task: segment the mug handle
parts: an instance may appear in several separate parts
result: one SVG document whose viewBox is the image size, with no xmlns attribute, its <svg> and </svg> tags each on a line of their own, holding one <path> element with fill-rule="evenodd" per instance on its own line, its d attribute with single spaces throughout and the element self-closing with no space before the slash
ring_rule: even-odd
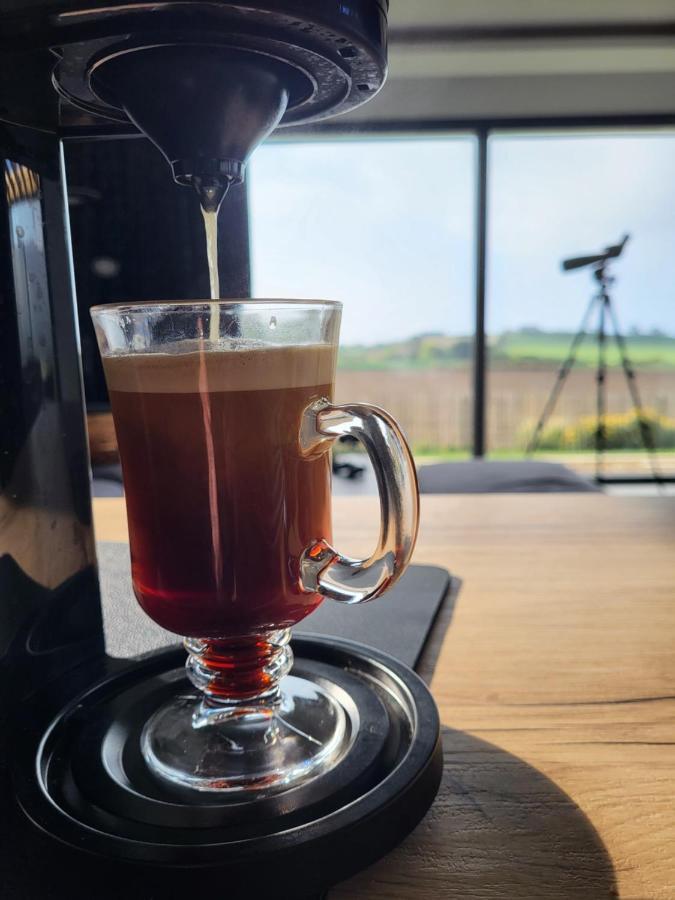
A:
<svg viewBox="0 0 675 900">
<path fill-rule="evenodd" d="M 379 540 L 374 552 L 368 559 L 356 559 L 344 556 L 324 540 L 317 540 L 304 551 L 300 560 L 300 579 L 303 590 L 349 604 L 359 603 L 375 599 L 397 580 L 407 567 L 416 542 L 419 520 L 419 495 L 416 472 L 411 452 L 399 427 L 387 413 L 376 407 L 364 404 L 332 405 L 323 399 L 309 405 L 304 414 L 300 434 L 301 451 L 307 459 L 325 453 L 337 438 L 349 435 L 360 441 L 367 452 L 376 474 L 380 500 L 381 520 Z"/>
</svg>

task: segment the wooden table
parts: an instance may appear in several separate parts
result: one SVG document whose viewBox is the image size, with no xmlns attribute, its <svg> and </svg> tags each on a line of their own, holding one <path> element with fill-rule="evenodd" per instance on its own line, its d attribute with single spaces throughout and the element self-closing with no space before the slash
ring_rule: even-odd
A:
<svg viewBox="0 0 675 900">
<path fill-rule="evenodd" d="M 633 498 L 581 495 L 488 495 L 423 497 L 422 525 L 415 561 L 446 566 L 463 579 L 463 587 L 441 648 L 432 684 L 444 727 L 445 773 L 441 793 L 426 819 L 403 845 L 367 872 L 331 891 L 331 898 L 499 900 L 604 900 L 673 900 L 675 896 L 675 498 Z M 345 552 L 365 552 L 371 547 L 377 512 L 375 498 L 338 498 L 335 503 L 336 544 Z M 126 539 L 123 503 L 119 500 L 96 500 L 97 538 L 107 540 Z"/>
</svg>

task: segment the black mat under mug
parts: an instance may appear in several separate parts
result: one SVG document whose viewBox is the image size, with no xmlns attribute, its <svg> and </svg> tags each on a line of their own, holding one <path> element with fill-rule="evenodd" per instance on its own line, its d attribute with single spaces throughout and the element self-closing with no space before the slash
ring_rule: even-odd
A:
<svg viewBox="0 0 675 900">
<path fill-rule="evenodd" d="M 386 652 L 413 668 L 417 663 L 432 625 L 444 598 L 454 596 L 459 584 L 445 569 L 433 566 L 412 565 L 386 595 L 373 602 L 352 606 L 327 601 L 293 630 L 295 634 L 312 633 L 350 639 Z M 176 643 L 177 637 L 154 623 L 142 610 L 135 600 L 131 585 L 129 549 L 126 543 L 100 542 L 98 548 L 103 610 L 107 652 L 114 657 L 130 657 Z"/>
</svg>

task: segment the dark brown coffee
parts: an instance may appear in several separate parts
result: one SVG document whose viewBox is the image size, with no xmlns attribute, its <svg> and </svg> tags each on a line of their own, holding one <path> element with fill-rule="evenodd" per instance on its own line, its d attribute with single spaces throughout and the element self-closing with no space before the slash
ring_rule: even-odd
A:
<svg viewBox="0 0 675 900">
<path fill-rule="evenodd" d="M 197 351 L 188 347 L 176 348 L 182 352 L 115 356 L 104 358 L 123 470 L 129 526 L 134 590 L 141 606 L 157 623 L 177 634 L 196 637 L 225 638 L 291 626 L 310 613 L 322 597 L 303 592 L 299 585 L 299 559 L 306 546 L 321 538 L 331 541 L 329 453 L 313 459 L 303 458 L 299 448 L 299 431 L 304 409 L 321 396 L 331 400 L 335 361 L 334 347 L 316 346 Z"/>
</svg>

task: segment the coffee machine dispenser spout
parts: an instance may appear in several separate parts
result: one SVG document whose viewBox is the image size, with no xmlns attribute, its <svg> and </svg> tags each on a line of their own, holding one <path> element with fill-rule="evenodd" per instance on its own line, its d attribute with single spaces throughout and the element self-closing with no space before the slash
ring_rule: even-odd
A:
<svg viewBox="0 0 675 900">
<path fill-rule="evenodd" d="M 208 175 L 193 175 L 191 180 L 197 194 L 202 210 L 208 213 L 213 212 L 218 213 L 221 204 L 229 189 L 232 182 L 230 180 Z"/>
<path fill-rule="evenodd" d="M 260 53 L 221 46 L 189 44 L 127 47 L 93 63 L 90 72 L 91 85 L 96 94 L 108 104 L 121 110 L 161 151 L 169 163 L 176 182 L 194 186 L 205 209 L 216 211 L 230 186 L 243 180 L 247 161 L 253 151 L 279 123 L 287 107 L 291 91 L 297 92 L 299 76 L 290 65 Z"/>
</svg>

